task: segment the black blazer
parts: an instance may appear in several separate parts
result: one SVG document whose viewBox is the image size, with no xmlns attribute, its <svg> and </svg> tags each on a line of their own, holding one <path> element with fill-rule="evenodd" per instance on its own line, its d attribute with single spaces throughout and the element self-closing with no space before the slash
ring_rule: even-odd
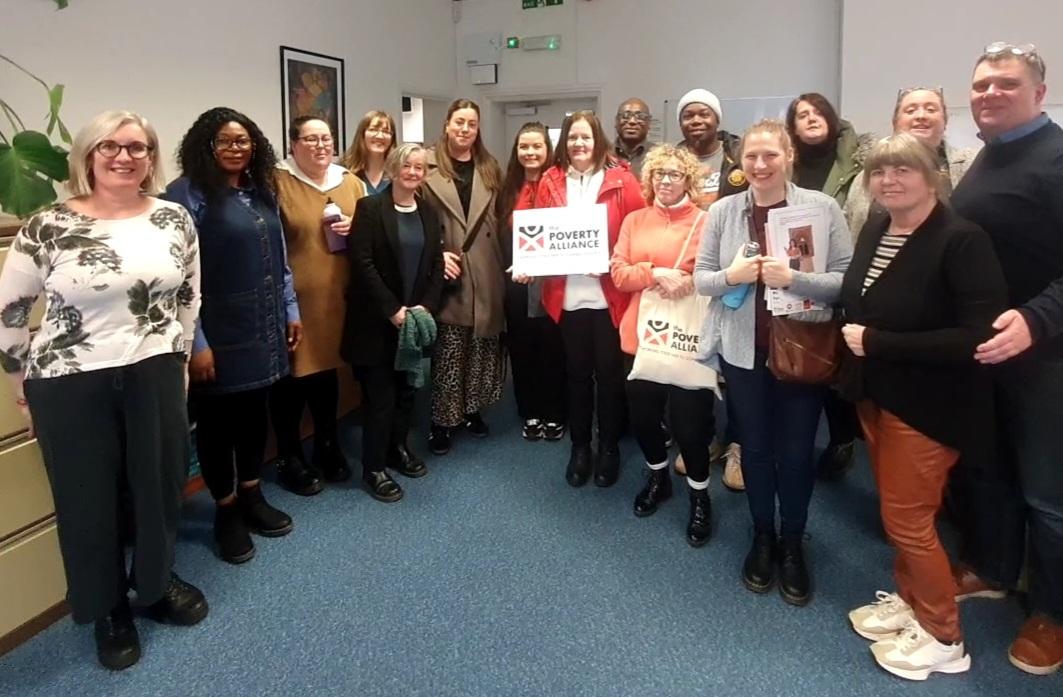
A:
<svg viewBox="0 0 1063 697">
<path fill-rule="evenodd" d="M 351 268 L 347 297 L 347 308 L 341 350 L 343 359 L 355 366 L 378 366 L 393 363 L 397 349 L 398 331 L 389 320 L 403 305 L 404 283 L 397 215 L 392 194 L 393 186 L 380 194 L 360 199 L 357 204 L 352 229 L 349 236 L 347 253 Z M 442 230 L 440 222 L 432 206 L 418 196 L 417 205 L 424 233 L 424 246 L 409 306 L 422 305 L 433 315 L 437 312 L 443 285 Z"/>
<path fill-rule="evenodd" d="M 873 216 L 863 227 L 843 282 L 841 298 L 847 322 L 865 325 L 864 346 L 866 357 L 860 360 L 850 353 L 841 377 L 841 393 L 849 399 L 868 399 L 930 438 L 969 455 L 990 454 L 994 446 L 993 390 L 989 371 L 979 366 L 973 358 L 976 346 L 994 334 L 990 324 L 1007 308 L 1007 288 L 989 236 L 978 226 L 959 217 L 946 205 L 939 202 L 925 222 L 915 231 L 877 281 L 861 296 L 861 289 L 875 250 L 890 221 L 888 215 Z"/>
</svg>

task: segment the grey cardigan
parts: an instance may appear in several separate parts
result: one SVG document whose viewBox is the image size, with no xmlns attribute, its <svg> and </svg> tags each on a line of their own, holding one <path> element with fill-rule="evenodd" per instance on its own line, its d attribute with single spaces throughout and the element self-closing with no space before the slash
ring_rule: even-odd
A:
<svg viewBox="0 0 1063 697">
<path fill-rule="evenodd" d="M 748 191 L 717 200 L 709 209 L 709 221 L 700 243 L 694 270 L 694 281 L 698 293 L 716 298 L 735 288 L 725 280 L 725 270 L 750 237 L 750 219 L 753 204 L 752 191 Z M 843 275 L 850 262 L 852 251 L 851 236 L 841 209 L 833 198 L 821 192 L 802 188 L 788 182 L 786 198 L 788 205 L 821 204 L 828 208 L 830 221 L 827 273 L 793 272 L 793 281 L 789 289 L 793 292 L 827 304 L 835 304 L 839 299 Z M 712 302 L 701 330 L 701 348 L 699 357 L 718 367 L 720 357 L 733 366 L 745 369 L 754 368 L 755 352 L 754 338 L 755 332 L 754 294 L 750 293 L 738 309 L 732 310 L 720 302 Z M 791 319 L 813 322 L 830 321 L 833 310 L 814 310 L 790 315 Z"/>
</svg>

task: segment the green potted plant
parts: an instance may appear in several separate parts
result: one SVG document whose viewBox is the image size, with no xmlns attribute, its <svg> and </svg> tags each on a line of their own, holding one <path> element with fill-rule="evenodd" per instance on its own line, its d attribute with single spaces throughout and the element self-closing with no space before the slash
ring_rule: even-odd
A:
<svg viewBox="0 0 1063 697">
<path fill-rule="evenodd" d="M 61 141 L 69 146 L 72 142 L 71 135 L 59 115 L 64 89 L 62 84 L 50 85 L 8 57 L 0 54 L 0 68 L 4 63 L 41 85 L 47 94 L 49 108 L 44 132 L 30 129 L 9 104 L 0 97 L 0 111 L 7 122 L 6 130 L 0 119 L 0 211 L 17 218 L 23 218 L 56 200 L 55 184 L 68 178 L 68 150 L 52 141 L 52 135 L 57 132 Z M 55 0 L 58 10 L 67 7 L 67 0 Z"/>
</svg>

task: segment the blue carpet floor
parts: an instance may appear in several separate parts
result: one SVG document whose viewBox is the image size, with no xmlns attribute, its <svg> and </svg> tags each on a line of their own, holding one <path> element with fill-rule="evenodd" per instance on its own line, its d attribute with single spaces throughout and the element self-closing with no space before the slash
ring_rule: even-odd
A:
<svg viewBox="0 0 1063 697">
<path fill-rule="evenodd" d="M 712 485 L 718 532 L 708 546 L 694 550 L 682 540 L 688 508 L 684 488 L 652 518 L 635 519 L 630 505 L 644 478 L 635 442 L 623 442 L 624 470 L 616 487 L 571 489 L 562 478 L 568 443 L 524 443 L 508 399 L 485 415 L 495 432 L 483 442 L 461 437 L 447 458 L 428 458 L 431 474 L 420 480 L 401 480 L 407 495 L 399 504 L 378 504 L 352 484 L 332 487 L 317 497 L 299 498 L 268 484 L 269 499 L 293 515 L 296 530 L 284 539 L 257 539 L 258 556 L 239 568 L 217 561 L 211 550 L 212 504 L 204 493 L 189 502 L 180 531 L 178 571 L 205 591 L 211 606 L 209 618 L 194 628 L 173 628 L 139 620 L 144 656 L 136 667 L 116 675 L 96 665 L 91 630 L 64 620 L 0 660 L 0 696 L 54 695 L 173 696 L 203 695 L 506 696 L 713 696 L 1063 695 L 1063 674 L 1039 679 L 1017 671 L 1007 662 L 1006 649 L 1023 618 L 1017 601 L 968 600 L 961 612 L 974 667 L 964 676 L 935 676 L 920 685 L 889 676 L 874 664 L 865 642 L 850 630 L 845 613 L 890 586 L 891 552 L 880 536 L 875 495 L 863 454 L 853 474 L 842 484 L 817 486 L 810 523 L 808 547 L 817 593 L 806 609 L 786 606 L 776 592 L 757 596 L 742 588 L 738 573 L 752 534 L 744 496 L 724 491 L 714 469 Z M 344 424 L 344 448 L 354 463 L 360 447 L 358 426 Z"/>
</svg>

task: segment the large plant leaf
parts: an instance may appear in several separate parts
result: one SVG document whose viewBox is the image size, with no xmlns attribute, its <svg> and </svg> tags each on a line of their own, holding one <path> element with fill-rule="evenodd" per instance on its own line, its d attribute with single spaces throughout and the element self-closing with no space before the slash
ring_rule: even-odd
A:
<svg viewBox="0 0 1063 697">
<path fill-rule="evenodd" d="M 57 199 L 53 181 L 65 181 L 69 175 L 67 153 L 62 149 L 52 145 L 46 135 L 32 131 L 24 131 L 15 135 L 10 145 L 0 143 L 0 208 L 18 217 L 24 217 Z"/>
<path fill-rule="evenodd" d="M 62 122 L 59 113 L 62 103 L 65 86 L 61 84 L 57 84 L 48 90 L 49 98 L 49 118 L 46 130 L 47 135 L 51 136 L 56 127 L 59 127 L 60 136 L 66 143 L 71 144 L 70 134 Z"/>
</svg>

